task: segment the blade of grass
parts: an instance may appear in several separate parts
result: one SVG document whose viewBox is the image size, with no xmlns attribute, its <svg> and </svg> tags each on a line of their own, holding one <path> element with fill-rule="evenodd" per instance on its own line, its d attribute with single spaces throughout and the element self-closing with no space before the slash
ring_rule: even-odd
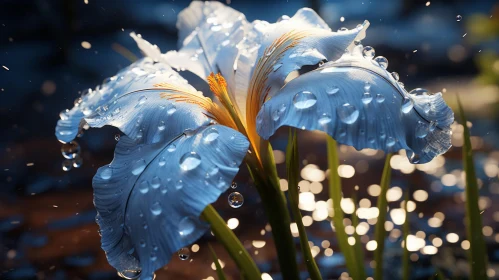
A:
<svg viewBox="0 0 499 280">
<path fill-rule="evenodd" d="M 406 190 L 405 197 L 404 209 L 405 211 L 406 217 L 403 226 L 403 236 L 404 244 L 402 260 L 403 267 L 402 272 L 402 280 L 409 280 L 410 263 L 409 262 L 409 252 L 407 248 L 407 237 L 409 233 L 410 228 L 409 217 L 408 208 L 409 194 L 409 190 Z"/>
<path fill-rule="evenodd" d="M 466 223 L 467 237 L 470 243 L 468 261 L 471 267 L 471 279 L 475 280 L 482 279 L 487 279 L 486 271 L 487 263 L 487 253 L 482 233 L 482 222 L 480 210 L 478 205 L 479 197 L 479 193 L 473 159 L 472 149 L 469 130 L 467 126 L 467 122 L 463 107 L 458 96 L 457 96 L 459 111 L 464 129 L 463 134 L 464 144 L 463 142 L 462 157 L 464 169 L 466 174 L 465 178 L 466 184 L 465 190 L 466 198 L 465 204 L 466 210 Z"/>
<path fill-rule="evenodd" d="M 390 164 L 391 154 L 387 154 L 382 175 L 380 186 L 381 188 L 381 192 L 378 198 L 377 205 L 379 212 L 378 219 L 375 228 L 375 240 L 377 244 L 377 248 L 374 253 L 374 258 L 376 266 L 375 269 L 374 279 L 383 279 L 383 260 L 384 244 L 386 235 L 386 231 L 384 225 L 386 220 L 387 208 L 387 201 L 386 194 L 390 184 L 391 170 Z"/>
<path fill-rule="evenodd" d="M 246 280 L 261 280 L 261 273 L 256 265 L 237 237 L 235 235 L 231 229 L 229 229 L 225 222 L 211 205 L 208 205 L 202 213 L 201 215 L 211 226 L 212 231 L 216 237 L 223 245 L 238 267 Z"/>
<path fill-rule="evenodd" d="M 358 201 L 357 196 L 357 192 L 354 192 L 352 198 L 354 205 L 354 211 L 352 215 L 352 224 L 355 229 L 353 236 L 355 239 L 355 243 L 354 247 L 355 251 L 355 255 L 357 262 L 361 265 L 361 269 L 359 271 L 359 275 L 360 279 L 366 279 L 366 275 L 364 265 L 364 254 L 362 244 L 360 240 L 360 238 L 356 231 L 357 227 L 359 223 L 359 219 L 356 213 L 358 204 L 357 201 Z"/>
<path fill-rule="evenodd" d="M 311 252 L 306 231 L 302 221 L 302 216 L 299 208 L 298 207 L 298 184 L 300 171 L 299 168 L 299 161 L 297 137 L 295 129 L 290 129 L 286 154 L 286 168 L 288 179 L 288 184 L 290 207 L 299 232 L 300 243 L 301 247 L 302 255 L 304 259 L 311 279 L 314 280 L 318 280 L 322 279 L 320 272 Z"/>
<path fill-rule="evenodd" d="M 344 216 L 343 212 L 340 206 L 342 194 L 341 180 L 338 173 L 339 159 L 337 151 L 337 144 L 335 140 L 329 136 L 327 136 L 327 142 L 328 164 L 330 172 L 329 175 L 329 194 L 332 200 L 333 204 L 334 215 L 332 218 L 339 246 L 341 251 L 345 257 L 346 265 L 350 275 L 354 279 L 362 279 L 359 277 L 360 267 L 360 262 L 356 260 L 355 251 L 348 243 L 348 239 L 343 222 Z"/>
<path fill-rule="evenodd" d="M 226 280 L 226 277 L 219 262 L 219 260 L 214 250 L 210 244 L 208 244 L 208 246 L 210 250 L 213 260 L 215 265 L 218 278 L 218 280 Z"/>
</svg>

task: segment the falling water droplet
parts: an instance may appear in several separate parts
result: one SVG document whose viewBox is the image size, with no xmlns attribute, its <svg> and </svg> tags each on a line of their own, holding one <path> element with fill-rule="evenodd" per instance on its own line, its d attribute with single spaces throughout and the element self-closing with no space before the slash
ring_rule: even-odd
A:
<svg viewBox="0 0 499 280">
<path fill-rule="evenodd" d="M 237 184 L 236 182 L 232 182 L 230 187 L 233 189 L 236 189 L 238 185 Z"/>
<path fill-rule="evenodd" d="M 126 279 L 131 280 L 139 279 L 141 275 L 141 270 L 123 270 L 125 271 L 120 271 L 117 273 L 119 277 Z"/>
<path fill-rule="evenodd" d="M 180 236 L 185 237 L 189 235 L 194 232 L 195 226 L 195 222 L 194 218 L 190 217 L 185 217 L 179 222 L 178 229 Z"/>
<path fill-rule="evenodd" d="M 184 247 L 185 248 L 181 248 L 178 252 L 178 255 L 181 260 L 185 260 L 189 259 L 190 251 L 188 248 Z"/>
<path fill-rule="evenodd" d="M 457 15 L 456 17 L 456 21 L 459 22 L 462 20 L 462 16 L 461 15 Z"/>
<path fill-rule="evenodd" d="M 373 59 L 373 58 L 375 55 L 375 50 L 374 48 L 370 46 L 367 46 L 363 48 L 362 53 L 365 58 L 369 59 Z"/>
<path fill-rule="evenodd" d="M 335 95 L 338 91 L 339 93 L 339 87 L 335 86 L 330 86 L 332 87 L 329 87 L 326 91 L 328 95 Z"/>
<path fill-rule="evenodd" d="M 229 205 L 233 208 L 238 208 L 242 206 L 244 202 L 244 197 L 238 192 L 232 192 L 228 197 L 228 201 Z"/>
<path fill-rule="evenodd" d="M 401 108 L 402 112 L 407 114 L 408 113 L 411 111 L 414 105 L 412 99 L 405 97 L 403 101 L 402 107 Z"/>
<path fill-rule="evenodd" d="M 63 171 L 70 171 L 72 167 L 72 161 L 68 159 L 64 160 L 62 163 L 62 167 Z"/>
<path fill-rule="evenodd" d="M 420 156 L 412 151 L 413 150 L 407 150 L 407 153 L 409 160 L 410 163 L 415 164 L 419 163 L 420 159 Z"/>
<path fill-rule="evenodd" d="M 383 94 L 378 93 L 376 96 L 376 101 L 379 103 L 381 103 L 385 101 L 385 98 Z"/>
<path fill-rule="evenodd" d="M 139 159 L 134 163 L 132 167 L 132 171 L 131 171 L 133 175 L 137 175 L 141 174 L 144 170 L 146 166 L 146 163 L 144 159 Z"/>
<path fill-rule="evenodd" d="M 150 210 L 152 214 L 157 216 L 161 214 L 162 210 L 162 208 L 159 202 L 155 202 L 151 205 Z"/>
<path fill-rule="evenodd" d="M 388 65 L 388 61 L 385 57 L 381 56 L 379 56 L 374 59 L 377 62 L 381 68 L 386 69 L 387 69 Z"/>
<path fill-rule="evenodd" d="M 76 157 L 76 158 L 72 160 L 72 164 L 74 168 L 80 168 L 82 166 L 83 160 L 81 157 Z"/>
<path fill-rule="evenodd" d="M 421 138 L 423 138 L 427 136 L 428 132 L 429 129 L 427 124 L 423 122 L 419 121 L 418 122 L 417 126 L 416 124 L 415 133 L 416 137 Z"/>
<path fill-rule="evenodd" d="M 182 170 L 187 171 L 192 170 L 199 166 L 201 162 L 201 157 L 195 152 L 187 152 L 189 153 L 185 153 L 180 159 L 180 161 L 179 163 Z"/>
<path fill-rule="evenodd" d="M 215 127 L 210 127 L 212 128 L 209 128 L 203 133 L 204 137 L 204 141 L 208 143 L 211 142 L 215 141 L 219 136 L 219 132 L 218 131 Z"/>
<path fill-rule="evenodd" d="M 301 91 L 294 96 L 293 100 L 294 106 L 298 109 L 306 109 L 310 108 L 315 105 L 317 101 L 317 97 L 312 92 L 308 91 Z"/>
<path fill-rule="evenodd" d="M 373 100 L 372 94 L 368 91 L 364 93 L 361 99 L 363 103 L 367 105 L 368 104 Z"/>
<path fill-rule="evenodd" d="M 71 141 L 71 142 L 63 144 L 61 148 L 61 152 L 63 156 L 67 159 L 72 159 L 76 158 L 79 154 L 80 152 L 80 148 L 79 144 L 75 141 Z"/>
<path fill-rule="evenodd" d="M 324 113 L 319 117 L 318 122 L 319 124 L 323 126 L 326 125 L 332 121 L 332 119 L 330 115 L 326 113 Z"/>
<path fill-rule="evenodd" d="M 342 106 L 338 108 L 337 113 L 341 121 L 347 124 L 351 124 L 355 123 L 358 118 L 359 114 L 359 111 L 352 105 L 348 103 L 346 103 L 342 105 Z"/>
<path fill-rule="evenodd" d="M 396 72 L 392 72 L 391 75 L 395 80 L 396 81 L 400 80 L 398 79 L 400 78 L 398 73 Z"/>
<path fill-rule="evenodd" d="M 158 176 L 154 176 L 151 181 L 151 186 L 154 190 L 155 189 L 159 188 L 161 184 L 161 180 Z"/>
</svg>

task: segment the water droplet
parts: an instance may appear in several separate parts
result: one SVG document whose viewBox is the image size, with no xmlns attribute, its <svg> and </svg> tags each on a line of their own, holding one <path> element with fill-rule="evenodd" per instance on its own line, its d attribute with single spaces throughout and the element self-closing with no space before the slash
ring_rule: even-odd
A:
<svg viewBox="0 0 499 280">
<path fill-rule="evenodd" d="M 172 144 L 169 145 L 167 149 L 168 152 L 174 152 L 176 149 L 176 145 L 172 143 Z"/>
<path fill-rule="evenodd" d="M 278 121 L 280 118 L 280 112 L 277 108 L 274 112 L 273 110 L 272 117 L 272 118 L 274 121 Z"/>
<path fill-rule="evenodd" d="M 215 127 L 211 127 L 204 131 L 203 136 L 204 134 L 203 138 L 205 142 L 212 142 L 216 140 L 219 136 L 219 132 L 218 131 Z"/>
<path fill-rule="evenodd" d="M 237 184 L 236 182 L 232 182 L 230 187 L 233 189 L 236 189 L 238 185 Z"/>
<path fill-rule="evenodd" d="M 414 105 L 412 99 L 407 97 L 405 97 L 403 101 L 401 109 L 403 113 L 409 113 L 412 109 Z"/>
<path fill-rule="evenodd" d="M 238 208 L 242 206 L 244 202 L 244 197 L 238 192 L 232 192 L 228 197 L 228 201 L 229 205 L 233 208 Z"/>
<path fill-rule="evenodd" d="M 423 111 L 427 114 L 429 113 L 431 109 L 431 104 L 429 103 L 427 103 L 423 105 Z"/>
<path fill-rule="evenodd" d="M 160 166 L 164 166 L 166 163 L 166 158 L 165 157 L 161 157 L 159 161 L 158 162 L 159 167 Z"/>
<path fill-rule="evenodd" d="M 330 115 L 326 113 L 324 113 L 319 117 L 318 122 L 319 124 L 323 126 L 326 125 L 332 121 L 332 119 Z"/>
<path fill-rule="evenodd" d="M 345 27 L 340 27 L 342 28 L 338 29 L 338 32 L 344 32 L 349 30 Z"/>
<path fill-rule="evenodd" d="M 62 167 L 63 171 L 70 171 L 72 167 L 72 161 L 68 159 L 64 160 L 62 163 Z"/>
<path fill-rule="evenodd" d="M 151 187 L 155 189 L 159 188 L 161 184 L 161 180 L 158 176 L 154 176 L 151 181 Z"/>
<path fill-rule="evenodd" d="M 428 132 L 429 129 L 427 124 L 423 122 L 419 121 L 418 120 L 418 124 L 416 126 L 415 133 L 416 137 L 421 138 L 423 138 L 427 136 Z"/>
<path fill-rule="evenodd" d="M 114 139 L 117 141 L 121 140 L 120 139 L 120 134 L 115 134 Z"/>
<path fill-rule="evenodd" d="M 160 187 L 160 190 L 162 194 L 166 194 L 168 192 L 168 188 L 167 187 L 163 185 L 163 186 Z"/>
<path fill-rule="evenodd" d="M 362 53 L 363 56 L 368 59 L 373 59 L 373 58 L 375 55 L 375 50 L 374 48 L 370 46 L 367 46 L 363 48 Z"/>
<path fill-rule="evenodd" d="M 143 180 L 139 185 L 138 188 L 140 193 L 144 194 L 148 193 L 149 189 L 149 182 L 147 180 Z"/>
<path fill-rule="evenodd" d="M 421 88 L 417 88 L 412 90 L 408 93 L 410 94 L 418 96 L 423 95 L 428 95 L 428 90 Z"/>
<path fill-rule="evenodd" d="M 378 93 L 376 96 L 376 101 L 379 103 L 381 103 L 385 101 L 385 98 L 383 94 Z"/>
<path fill-rule="evenodd" d="M 405 88 L 405 84 L 402 82 L 399 81 L 397 82 L 400 87 Z"/>
<path fill-rule="evenodd" d="M 76 158 L 72 160 L 72 164 L 74 168 L 80 168 L 82 165 L 83 161 L 81 157 L 76 157 Z"/>
<path fill-rule="evenodd" d="M 146 247 L 146 243 L 145 240 L 141 239 L 139 242 L 140 247 L 145 248 Z"/>
<path fill-rule="evenodd" d="M 157 258 L 156 253 L 152 252 L 151 252 L 150 256 L 150 260 L 154 262 L 155 260 L 156 262 Z"/>
<path fill-rule="evenodd" d="M 352 105 L 348 103 L 346 103 L 342 105 L 342 106 L 338 108 L 337 113 L 341 121 L 347 124 L 351 124 L 355 123 L 358 118 L 359 114 L 359 111 Z"/>
<path fill-rule="evenodd" d="M 141 274 L 141 270 L 123 270 L 125 271 L 121 271 L 117 272 L 118 276 L 125 279 L 132 280 L 139 279 Z"/>
<path fill-rule="evenodd" d="M 79 144 L 75 141 L 71 141 L 71 142 L 63 144 L 61 148 L 61 152 L 63 156 L 67 159 L 72 159 L 76 158 L 79 154 L 80 152 L 80 148 Z"/>
<path fill-rule="evenodd" d="M 182 170 L 187 171 L 192 170 L 199 166 L 201 162 L 201 158 L 197 153 L 193 152 L 187 152 L 189 153 L 185 153 L 180 159 L 180 168 L 181 166 Z"/>
<path fill-rule="evenodd" d="M 371 87 L 371 84 L 369 82 L 365 82 L 364 86 L 364 90 L 365 92 L 369 92 Z"/>
<path fill-rule="evenodd" d="M 386 140 L 386 145 L 388 148 L 392 147 L 396 144 L 396 140 L 392 137 L 388 137 Z"/>
<path fill-rule="evenodd" d="M 161 131 L 165 130 L 166 126 L 165 127 L 165 123 L 162 119 L 162 122 L 161 120 L 158 126 L 158 130 Z"/>
<path fill-rule="evenodd" d="M 361 99 L 363 103 L 367 105 L 368 104 L 373 100 L 372 94 L 369 92 L 365 92 L 362 97 Z"/>
<path fill-rule="evenodd" d="M 162 210 L 162 208 L 159 202 L 155 202 L 151 205 L 150 209 L 151 213 L 156 216 L 161 214 Z"/>
<path fill-rule="evenodd" d="M 374 59 L 377 62 L 381 68 L 386 69 L 387 69 L 388 65 L 388 61 L 385 57 L 381 56 L 379 56 Z"/>
<path fill-rule="evenodd" d="M 434 131 L 437 125 L 437 121 L 431 121 L 429 127 L 429 131 L 432 132 Z"/>
<path fill-rule="evenodd" d="M 391 75 L 395 80 L 396 81 L 400 80 L 398 79 L 400 78 L 398 73 L 396 72 L 392 72 Z"/>
<path fill-rule="evenodd" d="M 183 182 L 182 180 L 178 180 L 176 184 L 175 183 L 175 187 L 178 191 L 179 190 L 183 188 Z"/>
<path fill-rule="evenodd" d="M 111 166 L 110 166 L 103 168 L 101 172 L 100 173 L 100 177 L 105 180 L 107 180 L 111 178 L 112 176 L 113 171 L 112 170 Z"/>
<path fill-rule="evenodd" d="M 178 229 L 180 236 L 185 237 L 191 234 L 194 230 L 196 226 L 195 227 L 195 222 L 194 218 L 190 217 L 185 217 L 179 222 Z"/>
<path fill-rule="evenodd" d="M 61 111 L 59 115 L 61 120 L 68 120 L 69 118 L 69 110 L 67 109 L 62 111 Z"/>
<path fill-rule="evenodd" d="M 294 96 L 293 100 L 294 106 L 298 109 L 306 109 L 310 108 L 315 105 L 317 101 L 317 97 L 312 93 L 309 91 L 301 91 Z"/>
<path fill-rule="evenodd" d="M 92 110 L 92 109 L 88 107 L 83 107 L 85 108 L 81 108 L 83 109 L 81 110 L 84 115 L 87 116 L 91 115 L 93 111 Z"/>
<path fill-rule="evenodd" d="M 190 251 L 188 248 L 184 247 L 185 248 L 181 248 L 178 252 L 178 255 L 181 260 L 185 260 L 189 259 Z"/>
<path fill-rule="evenodd" d="M 139 159 L 134 163 L 132 167 L 132 171 L 131 171 L 133 175 L 137 175 L 141 174 L 144 170 L 146 166 L 146 163 L 144 159 Z"/>
<path fill-rule="evenodd" d="M 462 16 L 461 15 L 457 15 L 456 17 L 456 21 L 459 22 L 462 20 Z"/>
<path fill-rule="evenodd" d="M 326 90 L 327 94 L 332 95 L 337 94 L 335 93 L 339 92 L 339 87 L 335 86 L 333 86 L 331 87 Z"/>
<path fill-rule="evenodd" d="M 176 106 L 173 104 L 168 108 L 167 113 L 169 115 L 171 115 L 175 113 L 176 111 Z"/>
</svg>

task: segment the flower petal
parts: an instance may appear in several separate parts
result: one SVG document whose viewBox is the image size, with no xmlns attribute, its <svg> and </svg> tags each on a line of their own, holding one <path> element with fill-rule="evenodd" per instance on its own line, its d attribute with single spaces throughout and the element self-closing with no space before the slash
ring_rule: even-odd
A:
<svg viewBox="0 0 499 280">
<path fill-rule="evenodd" d="M 144 58 L 134 63 L 117 74 L 101 86 L 81 97 L 73 108 L 61 114 L 61 118 L 58 122 L 56 129 L 56 136 L 60 141 L 68 142 L 74 139 L 78 132 L 80 124 L 86 122 L 92 127 L 101 127 L 105 125 L 112 125 L 117 127 L 129 137 L 135 140 L 147 143 L 153 143 L 161 141 L 165 137 L 164 133 L 168 131 L 169 135 L 177 135 L 187 129 L 194 129 L 208 122 L 208 118 L 204 115 L 201 108 L 193 104 L 173 102 L 161 97 L 160 93 L 166 91 L 160 89 L 150 90 L 158 83 L 167 83 L 197 94 L 194 88 L 176 72 L 163 63 L 156 63 L 150 58 Z"/>
<path fill-rule="evenodd" d="M 181 134 L 167 142 L 137 145 L 135 141 L 125 136 L 121 138 L 116 147 L 114 160 L 109 165 L 101 167 L 93 179 L 94 195 L 94 203 L 98 212 L 97 219 L 102 237 L 102 247 L 106 253 L 109 263 L 119 271 L 142 270 L 141 279 L 152 279 L 153 272 L 166 264 L 174 252 L 198 239 L 208 228 L 198 217 L 207 205 L 217 200 L 220 194 L 225 191 L 238 171 L 239 166 L 247 151 L 249 143 L 243 135 L 227 127 L 219 125 L 202 126 L 189 134 Z"/>
<path fill-rule="evenodd" d="M 264 104 L 257 118 L 257 130 L 260 136 L 267 139 L 280 127 L 284 125 L 310 130 L 320 130 L 326 132 L 341 143 L 353 146 L 358 149 L 371 148 L 392 152 L 401 149 L 406 149 L 409 159 L 414 163 L 426 163 L 437 155 L 442 154 L 450 148 L 450 126 L 454 119 L 453 112 L 445 103 L 440 93 L 432 95 L 422 94 L 408 94 L 400 84 L 383 68 L 374 60 L 362 56 L 362 46 L 357 46 L 352 54 L 347 53 L 337 61 L 328 63 L 316 70 L 302 75 L 289 82 L 272 98 Z"/>
</svg>

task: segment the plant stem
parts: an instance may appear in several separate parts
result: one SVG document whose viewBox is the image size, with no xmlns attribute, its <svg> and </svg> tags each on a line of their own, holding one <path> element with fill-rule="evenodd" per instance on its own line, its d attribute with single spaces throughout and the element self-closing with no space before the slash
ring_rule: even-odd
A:
<svg viewBox="0 0 499 280">
<path fill-rule="evenodd" d="M 403 225 L 403 236 L 404 244 L 402 262 L 403 266 L 402 273 L 402 279 L 405 280 L 409 280 L 409 271 L 410 269 L 409 264 L 410 266 L 409 259 L 409 252 L 407 248 L 407 237 L 409 233 L 410 227 L 409 219 L 408 204 L 407 206 L 409 199 L 409 190 L 406 190 L 404 208 L 406 216 L 405 221 Z"/>
<path fill-rule="evenodd" d="M 260 271 L 250 256 L 232 230 L 227 227 L 226 222 L 222 219 L 212 205 L 208 205 L 202 213 L 201 215 L 211 226 L 212 231 L 225 248 L 237 265 L 246 280 L 261 280 L 261 273 Z"/>
</svg>

